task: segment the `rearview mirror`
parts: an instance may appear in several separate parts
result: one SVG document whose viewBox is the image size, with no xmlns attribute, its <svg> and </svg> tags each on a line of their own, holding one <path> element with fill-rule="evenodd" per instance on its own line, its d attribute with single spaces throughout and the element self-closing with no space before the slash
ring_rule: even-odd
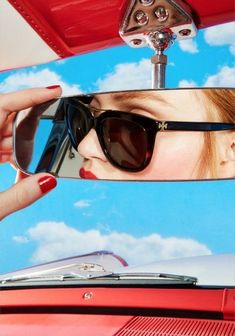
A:
<svg viewBox="0 0 235 336">
<path fill-rule="evenodd" d="M 14 125 L 14 149 L 16 165 L 26 173 L 49 172 L 59 177 L 118 180 L 190 180 L 235 178 L 235 115 L 234 106 L 235 90 L 227 88 L 215 89 L 200 89 L 148 90 L 102 93 L 65 97 L 43 104 L 35 106 L 29 110 L 19 112 Z"/>
</svg>

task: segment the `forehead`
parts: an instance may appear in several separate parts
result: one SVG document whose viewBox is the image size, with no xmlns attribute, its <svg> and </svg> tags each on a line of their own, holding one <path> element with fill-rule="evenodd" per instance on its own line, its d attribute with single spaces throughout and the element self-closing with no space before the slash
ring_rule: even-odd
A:
<svg viewBox="0 0 235 336">
<path fill-rule="evenodd" d="M 95 98 L 100 101 L 105 101 L 107 100 L 116 102 L 117 101 L 128 101 L 135 100 L 145 101 L 150 100 L 159 101 L 164 103 L 168 103 L 173 101 L 175 102 L 185 100 L 190 97 L 200 94 L 200 90 L 179 89 L 177 90 L 141 90 L 131 91 L 115 92 L 96 94 Z"/>
<path fill-rule="evenodd" d="M 98 94 L 94 96 L 94 103 L 97 102 L 99 106 L 96 106 L 103 109 L 120 109 L 124 110 L 136 108 L 147 111 L 153 115 L 153 117 L 157 118 L 173 120 L 205 120 L 207 114 L 204 100 L 202 90 L 198 89 L 168 89 L 166 90 L 141 90 L 105 93 Z"/>
<path fill-rule="evenodd" d="M 200 110 L 203 106 L 204 101 L 203 97 L 202 90 L 198 89 L 194 90 L 190 89 L 176 89 L 172 90 L 168 89 L 166 90 L 138 90 L 132 91 L 114 92 L 98 94 L 94 96 L 94 100 L 95 100 L 100 104 L 102 108 L 112 108 L 117 107 L 122 108 L 122 106 L 132 106 L 136 104 L 143 106 L 160 106 L 165 109 L 182 109 L 184 107 L 188 109 L 197 108 L 200 106 Z"/>
</svg>

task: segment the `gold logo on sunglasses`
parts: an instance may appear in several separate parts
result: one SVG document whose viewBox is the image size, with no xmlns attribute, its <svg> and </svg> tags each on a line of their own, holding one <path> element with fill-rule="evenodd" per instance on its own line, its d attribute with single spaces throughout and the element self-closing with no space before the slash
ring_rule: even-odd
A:
<svg viewBox="0 0 235 336">
<path fill-rule="evenodd" d="M 158 125 L 159 130 L 162 131 L 167 129 L 168 125 L 164 120 L 163 122 L 159 122 Z"/>
</svg>

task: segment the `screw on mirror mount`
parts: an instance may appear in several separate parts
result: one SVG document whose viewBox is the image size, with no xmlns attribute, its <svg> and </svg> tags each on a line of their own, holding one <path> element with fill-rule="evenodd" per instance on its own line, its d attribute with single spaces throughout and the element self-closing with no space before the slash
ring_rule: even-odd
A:
<svg viewBox="0 0 235 336">
<path fill-rule="evenodd" d="M 167 63 L 167 56 L 164 54 L 165 50 L 171 46 L 175 40 L 180 40 L 195 37 L 197 30 L 192 18 L 190 7 L 181 0 L 130 0 L 123 17 L 119 32 L 122 39 L 130 46 L 135 48 L 144 47 L 149 47 L 155 51 L 155 55 L 151 59 L 151 63 L 153 64 L 152 87 L 155 88 L 165 88 L 166 67 Z"/>
</svg>

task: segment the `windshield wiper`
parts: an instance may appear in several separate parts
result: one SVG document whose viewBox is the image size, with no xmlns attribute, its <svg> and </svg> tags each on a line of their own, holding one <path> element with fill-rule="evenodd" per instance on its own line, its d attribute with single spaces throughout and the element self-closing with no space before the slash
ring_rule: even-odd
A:
<svg viewBox="0 0 235 336">
<path fill-rule="evenodd" d="M 2 285 L 11 283 L 22 282 L 59 282 L 67 281 L 90 282 L 96 282 L 96 279 L 99 283 L 102 282 L 117 283 L 117 281 L 121 283 L 136 284 L 161 284 L 196 285 L 198 279 L 195 277 L 185 275 L 181 275 L 162 273 L 150 273 L 144 272 L 132 273 L 134 272 L 126 273 L 104 272 L 98 275 L 96 271 L 95 274 L 90 273 L 88 274 L 82 274 L 71 272 L 63 274 L 35 274 L 18 276 L 2 279 L 0 282 Z"/>
<path fill-rule="evenodd" d="M 86 279 L 88 278 L 84 276 L 76 274 L 68 273 L 70 274 L 44 274 L 30 275 L 26 275 L 18 276 L 7 278 L 0 280 L 0 284 L 4 285 L 5 284 L 9 283 L 22 282 L 26 281 L 27 282 L 49 281 L 62 281 L 66 279 L 67 278 Z"/>
<path fill-rule="evenodd" d="M 198 280 L 196 277 L 189 276 L 185 275 L 181 275 L 162 273 L 157 273 L 141 272 L 135 273 L 131 272 L 129 273 L 114 273 L 103 276 L 103 278 L 110 279 L 110 278 L 118 280 L 160 280 L 164 281 L 164 280 L 175 281 L 184 282 L 182 283 L 196 284 Z"/>
<path fill-rule="evenodd" d="M 12 275 L 8 277 L 4 277 L 0 278 L 0 284 L 3 284 L 11 282 L 24 281 L 54 281 L 52 280 L 58 281 L 62 281 L 67 278 L 85 279 L 89 279 L 91 276 L 100 275 L 100 274 L 104 275 L 111 274 L 105 270 L 104 267 L 99 264 L 93 263 L 73 263 L 71 264 L 65 265 L 52 268 L 35 272 Z M 77 271 L 73 271 L 74 268 Z M 65 273 L 66 268 L 67 272 Z"/>
</svg>

